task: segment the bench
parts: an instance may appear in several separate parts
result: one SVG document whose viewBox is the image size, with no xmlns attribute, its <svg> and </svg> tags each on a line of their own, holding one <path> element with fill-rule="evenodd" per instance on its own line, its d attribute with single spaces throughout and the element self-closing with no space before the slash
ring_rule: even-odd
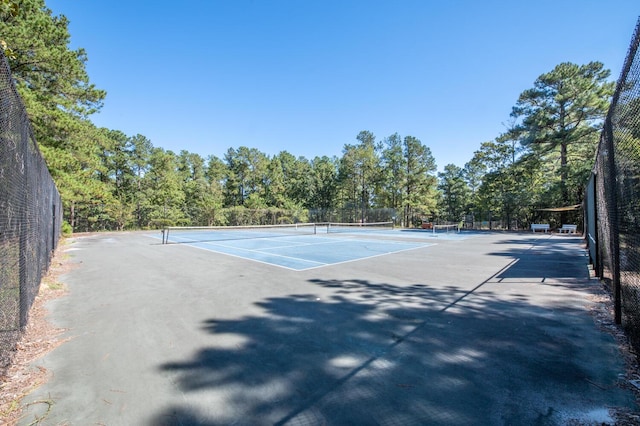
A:
<svg viewBox="0 0 640 426">
<path fill-rule="evenodd" d="M 542 231 L 546 233 L 550 229 L 550 225 L 548 224 L 531 224 L 531 228 L 534 233 L 538 230 Z"/>
<path fill-rule="evenodd" d="M 569 224 L 563 224 L 561 228 L 558 229 L 558 232 L 561 233 L 575 234 L 577 231 L 577 225 Z"/>
</svg>

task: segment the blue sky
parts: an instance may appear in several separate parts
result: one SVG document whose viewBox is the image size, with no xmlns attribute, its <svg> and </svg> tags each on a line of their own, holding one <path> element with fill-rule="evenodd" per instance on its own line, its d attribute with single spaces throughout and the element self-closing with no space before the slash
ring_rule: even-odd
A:
<svg viewBox="0 0 640 426">
<path fill-rule="evenodd" d="M 370 130 L 379 141 L 394 133 L 415 136 L 431 149 L 440 170 L 448 163 L 464 166 L 483 141 L 492 140 L 505 130 L 511 109 L 521 92 L 532 87 L 536 78 L 562 62 L 581 64 L 600 60 L 617 80 L 640 12 L 638 0 L 435 1 L 425 0 L 364 1 L 360 0 L 189 0 L 181 1 L 45 0 L 54 15 L 64 14 L 70 20 L 71 48 L 84 47 L 88 55 L 87 69 L 92 83 L 108 92 L 103 109 L 91 119 L 98 126 L 148 137 L 155 146 L 176 152 L 182 150 L 221 157 L 230 148 L 253 147 L 271 156 L 285 150 L 296 156 L 341 156 L 344 145 L 354 143 L 360 130 Z"/>
</svg>

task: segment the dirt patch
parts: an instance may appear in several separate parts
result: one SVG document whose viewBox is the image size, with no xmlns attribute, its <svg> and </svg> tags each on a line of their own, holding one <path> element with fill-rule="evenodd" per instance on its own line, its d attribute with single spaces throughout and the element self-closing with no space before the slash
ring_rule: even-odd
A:
<svg viewBox="0 0 640 426">
<path fill-rule="evenodd" d="M 10 365 L 0 370 L 0 425 L 14 425 L 20 420 L 23 406 L 21 400 L 33 390 L 48 380 L 48 371 L 34 362 L 39 358 L 46 354 L 65 341 L 61 334 L 66 330 L 57 328 L 48 322 L 46 318 L 48 313 L 45 307 L 48 302 L 66 294 L 66 287 L 57 280 L 61 275 L 69 271 L 73 266 L 64 253 L 66 241 L 61 241 L 53 258 L 48 272 L 41 282 L 40 288 L 29 314 L 29 321 L 12 355 Z"/>
</svg>

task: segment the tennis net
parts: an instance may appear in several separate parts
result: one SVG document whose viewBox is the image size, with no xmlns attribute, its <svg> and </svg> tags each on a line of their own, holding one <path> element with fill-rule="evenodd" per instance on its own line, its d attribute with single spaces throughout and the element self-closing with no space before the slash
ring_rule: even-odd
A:
<svg viewBox="0 0 640 426">
<path fill-rule="evenodd" d="M 432 225 L 432 231 L 434 234 L 439 233 L 459 232 L 461 227 L 460 224 L 436 224 Z"/>
<path fill-rule="evenodd" d="M 390 222 L 350 223 L 341 223 L 331 222 L 318 224 L 318 226 L 326 227 L 326 233 L 351 233 L 364 232 L 381 231 L 392 230 L 394 226 L 393 222 L 389 221 Z"/>
<path fill-rule="evenodd" d="M 265 225 L 233 226 L 205 226 L 183 227 L 167 227 L 162 230 L 162 243 L 167 244 L 204 242 L 245 239 L 268 238 L 299 235 L 311 235 L 316 234 L 316 224 L 312 223 L 299 223 L 297 224 Z"/>
</svg>

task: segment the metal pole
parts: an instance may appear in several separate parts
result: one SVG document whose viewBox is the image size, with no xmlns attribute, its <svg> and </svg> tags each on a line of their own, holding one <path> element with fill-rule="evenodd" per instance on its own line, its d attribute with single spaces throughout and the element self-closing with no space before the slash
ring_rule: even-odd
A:
<svg viewBox="0 0 640 426">
<path fill-rule="evenodd" d="M 609 216 L 610 228 L 612 282 L 614 297 L 614 318 L 616 324 L 622 324 L 622 297 L 620 277 L 620 264 L 619 227 L 617 209 L 618 211 L 618 204 L 616 177 L 616 165 L 614 151 L 613 131 L 611 120 L 611 111 L 605 122 L 604 131 L 606 139 L 608 162 L 608 172 L 604 182 L 609 201 L 607 208 Z"/>
</svg>

